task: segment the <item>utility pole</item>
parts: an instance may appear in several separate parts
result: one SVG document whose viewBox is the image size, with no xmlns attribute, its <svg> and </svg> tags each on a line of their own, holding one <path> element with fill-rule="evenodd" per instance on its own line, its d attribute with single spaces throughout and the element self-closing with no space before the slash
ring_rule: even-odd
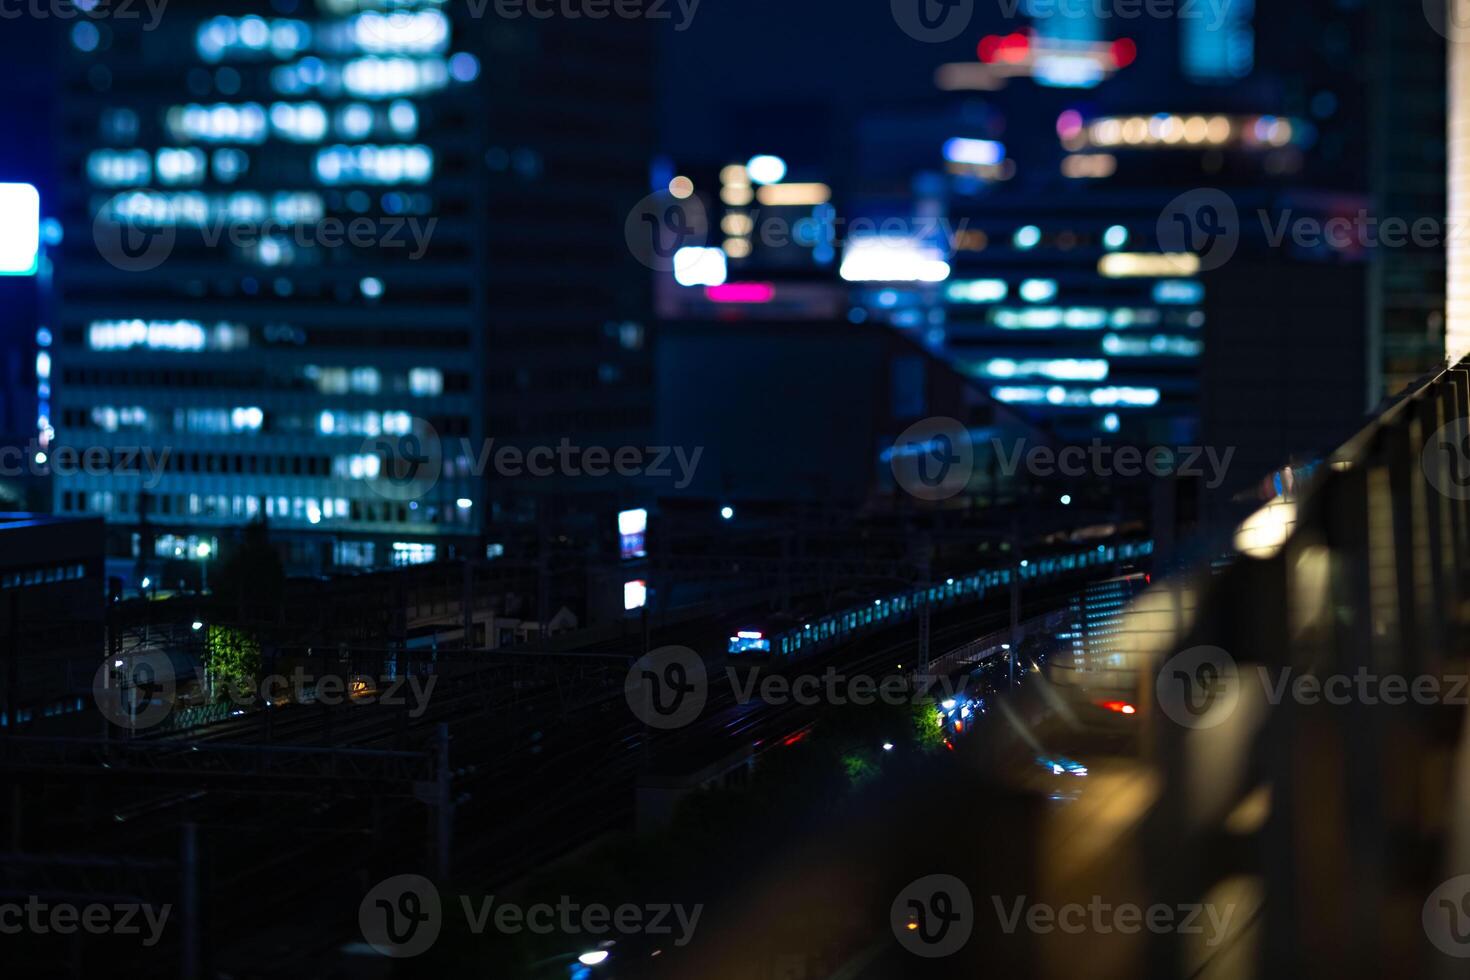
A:
<svg viewBox="0 0 1470 980">
<path fill-rule="evenodd" d="M 469 650 L 475 646 L 472 635 L 474 622 L 473 610 L 474 582 L 474 557 L 466 553 L 462 568 L 462 624 L 463 634 L 462 649 Z"/>
<path fill-rule="evenodd" d="M 435 741 L 435 771 L 434 798 L 431 806 L 432 834 L 434 841 L 434 866 L 436 883 L 443 885 L 449 881 L 450 875 L 451 843 L 453 820 L 452 779 L 449 764 L 449 725 L 441 722 L 437 727 Z"/>
<path fill-rule="evenodd" d="M 182 934 L 180 945 L 180 977 L 184 980 L 200 980 L 203 974 L 201 963 L 200 908 L 197 825 L 192 822 L 183 823 L 180 859 L 180 897 Z"/>
<path fill-rule="evenodd" d="M 1021 558 L 1019 552 L 1020 538 L 1018 522 L 1013 521 L 1011 535 L 1011 550 L 1012 564 L 1010 580 L 1010 637 L 1008 663 L 1008 689 L 1013 689 L 1015 681 L 1015 666 L 1019 650 L 1021 634 L 1020 623 L 1020 607 L 1021 593 L 1020 588 Z"/>
<path fill-rule="evenodd" d="M 931 647 L 931 624 L 929 594 L 931 583 L 930 558 L 926 550 L 920 561 L 920 582 L 924 597 L 919 613 L 919 645 L 918 658 L 921 678 L 927 678 L 929 674 Z"/>
</svg>

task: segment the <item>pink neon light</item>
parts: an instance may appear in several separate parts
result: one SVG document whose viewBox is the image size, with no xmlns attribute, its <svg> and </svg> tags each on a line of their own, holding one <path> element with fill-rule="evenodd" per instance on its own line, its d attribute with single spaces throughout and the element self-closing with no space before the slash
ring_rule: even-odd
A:
<svg viewBox="0 0 1470 980">
<path fill-rule="evenodd" d="M 710 301 L 724 303 L 770 303 L 774 296 L 774 285 L 770 283 L 750 282 L 736 282 L 706 287 L 705 294 Z"/>
</svg>

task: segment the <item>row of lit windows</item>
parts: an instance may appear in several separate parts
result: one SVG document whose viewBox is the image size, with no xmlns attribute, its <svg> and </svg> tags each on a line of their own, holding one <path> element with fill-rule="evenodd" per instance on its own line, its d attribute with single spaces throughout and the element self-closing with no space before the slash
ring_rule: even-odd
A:
<svg viewBox="0 0 1470 980">
<path fill-rule="evenodd" d="M 381 107 L 361 102 L 346 103 L 329 109 L 317 102 L 277 102 L 267 108 L 257 103 L 204 105 L 192 104 L 172 107 L 164 118 L 170 137 L 182 141 L 261 144 L 270 136 L 295 143 L 320 143 L 330 135 L 343 140 L 361 140 L 376 136 L 412 138 L 417 135 L 420 120 L 417 107 L 407 100 L 395 100 Z"/>
<path fill-rule="evenodd" d="M 315 525 L 325 522 L 455 524 L 468 524 L 471 520 L 471 508 L 452 505 L 444 507 L 375 499 L 362 500 L 332 497 L 232 494 L 139 494 L 106 490 L 61 492 L 61 510 L 65 513 L 89 513 L 127 517 L 137 516 L 134 508 L 143 507 L 154 515 L 250 521 L 259 517 L 300 522 Z"/>
<path fill-rule="evenodd" d="M 325 210 L 321 195 L 312 191 L 279 191 L 268 195 L 251 191 L 238 191 L 225 194 L 209 194 L 199 191 L 129 191 L 92 202 L 92 210 L 114 222 L 149 227 L 190 226 L 204 228 L 223 222 L 256 225 L 269 221 L 288 226 L 318 222 L 324 218 Z"/>
<path fill-rule="evenodd" d="M 59 582 L 79 580 L 86 576 L 85 565 L 77 563 L 6 573 L 0 577 L 0 589 L 12 589 Z"/>
<path fill-rule="evenodd" d="M 152 389 L 177 387 L 242 388 L 293 391 L 314 391 L 328 395 L 360 394 L 375 395 L 381 392 L 384 380 L 376 368 L 323 368 L 307 364 L 288 372 L 274 371 L 266 368 L 235 370 L 196 370 L 77 368 L 65 369 L 60 376 L 67 385 L 146 387 Z M 424 397 L 438 396 L 448 388 L 454 391 L 468 391 L 470 376 L 459 371 L 446 374 L 436 368 L 411 368 L 407 374 L 391 373 L 385 381 L 393 393 Z"/>
<path fill-rule="evenodd" d="M 314 327 L 310 329 L 283 323 L 272 323 L 253 327 L 227 322 L 206 325 L 196 320 L 131 320 L 92 320 L 85 333 L 85 343 L 90 350 L 101 351 L 145 350 L 178 352 L 229 351 L 243 349 L 255 344 L 264 346 L 319 347 L 383 347 L 460 348 L 469 346 L 469 337 L 466 331 L 416 328 L 409 331 L 403 328 L 379 329 L 364 326 L 346 330 Z M 75 329 L 67 329 L 64 334 L 66 342 L 73 345 L 83 343 L 83 335 Z"/>
<path fill-rule="evenodd" d="M 137 448 L 90 447 L 84 455 L 88 470 L 121 473 L 152 473 L 156 469 L 176 473 L 233 474 L 257 476 L 370 478 L 364 459 L 376 457 L 354 455 L 333 457 L 306 455 L 231 454 L 169 451 L 145 457 Z M 363 473 L 357 477 L 354 470 Z"/>
<path fill-rule="evenodd" d="M 184 433 L 199 435 L 232 435 L 265 431 L 288 433 L 312 430 L 321 435 L 354 436 L 407 435 L 413 427 L 413 416 L 405 411 L 359 411 L 325 410 L 313 415 L 271 414 L 269 427 L 265 411 L 257 406 L 205 408 L 148 409 L 141 406 L 98 405 L 87 409 L 62 409 L 62 424 L 69 429 L 98 429 L 108 432 L 127 430 Z"/>
<path fill-rule="evenodd" d="M 311 50 L 333 53 L 437 53 L 447 49 L 450 31 L 449 21 L 443 13 L 434 9 L 410 10 L 362 11 L 355 2 L 342 9 L 328 12 L 356 15 L 341 21 L 312 25 L 304 21 L 290 18 L 266 18 L 256 15 L 238 17 L 218 16 L 201 23 L 196 34 L 196 47 L 200 57 L 209 62 L 218 62 L 230 58 L 250 60 L 268 56 L 284 59 Z"/>
</svg>

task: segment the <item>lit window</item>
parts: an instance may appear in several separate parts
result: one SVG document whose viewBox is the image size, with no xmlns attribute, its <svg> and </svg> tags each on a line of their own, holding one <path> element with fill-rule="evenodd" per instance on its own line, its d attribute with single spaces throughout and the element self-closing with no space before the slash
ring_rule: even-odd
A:
<svg viewBox="0 0 1470 980">
<path fill-rule="evenodd" d="M 409 389 L 411 394 L 420 397 L 430 397 L 442 394 L 443 388 L 443 374 L 438 368 L 412 368 L 409 372 Z"/>
</svg>

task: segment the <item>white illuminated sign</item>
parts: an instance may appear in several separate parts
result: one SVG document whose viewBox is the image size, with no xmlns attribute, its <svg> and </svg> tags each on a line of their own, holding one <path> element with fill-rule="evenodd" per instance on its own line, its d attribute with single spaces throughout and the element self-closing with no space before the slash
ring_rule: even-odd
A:
<svg viewBox="0 0 1470 980">
<path fill-rule="evenodd" d="M 40 200 L 38 191 L 33 185 L 21 183 L 0 183 L 0 275 L 32 275 L 37 271 L 40 235 Z"/>
</svg>

